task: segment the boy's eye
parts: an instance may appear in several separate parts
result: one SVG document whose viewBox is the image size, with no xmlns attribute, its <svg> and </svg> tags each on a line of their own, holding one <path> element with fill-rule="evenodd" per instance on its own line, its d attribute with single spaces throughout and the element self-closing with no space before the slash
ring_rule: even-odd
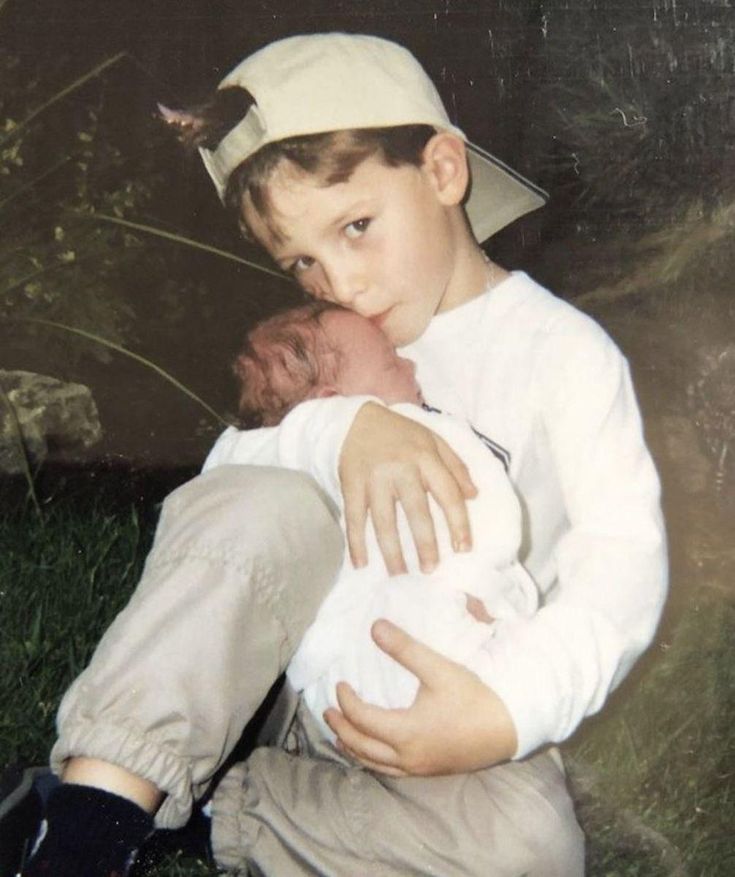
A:
<svg viewBox="0 0 735 877">
<path fill-rule="evenodd" d="M 314 264 L 314 259 L 307 256 L 298 257 L 294 262 L 292 262 L 289 269 L 291 273 L 296 274 L 300 273 L 306 270 Z"/>
<path fill-rule="evenodd" d="M 348 238 L 353 239 L 360 237 L 367 229 L 370 223 L 370 218 L 361 218 L 354 221 L 345 226 L 345 233 Z"/>
</svg>

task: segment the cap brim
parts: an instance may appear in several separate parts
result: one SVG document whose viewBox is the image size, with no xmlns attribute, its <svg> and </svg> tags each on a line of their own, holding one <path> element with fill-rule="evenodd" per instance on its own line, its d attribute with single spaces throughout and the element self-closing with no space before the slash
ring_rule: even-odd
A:
<svg viewBox="0 0 735 877">
<path fill-rule="evenodd" d="M 495 157 L 469 142 L 466 149 L 472 178 L 470 194 L 466 204 L 467 215 L 476 238 L 481 243 L 520 217 L 544 205 L 549 197 L 547 193 Z"/>
</svg>

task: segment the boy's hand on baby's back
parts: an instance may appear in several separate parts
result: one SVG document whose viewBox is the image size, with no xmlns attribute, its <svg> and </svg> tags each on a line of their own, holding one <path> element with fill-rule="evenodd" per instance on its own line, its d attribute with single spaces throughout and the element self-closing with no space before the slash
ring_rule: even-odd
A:
<svg viewBox="0 0 735 877">
<path fill-rule="evenodd" d="M 367 403 L 360 409 L 345 440 L 339 464 L 339 472 L 344 501 L 348 545 L 353 566 L 360 567 L 367 563 L 365 528 L 369 513 L 389 574 L 396 575 L 406 571 L 396 520 L 396 502 L 402 505 L 415 542 L 422 570 L 431 571 L 438 562 L 438 549 L 428 499 L 430 493 L 444 512 L 455 550 L 470 550 L 471 536 L 466 500 L 476 495 L 476 489 L 463 462 L 439 436 L 420 424 L 375 403 Z"/>
<path fill-rule="evenodd" d="M 514 723 L 502 700 L 473 673 L 422 644 L 391 623 L 381 619 L 373 625 L 373 637 L 381 648 L 419 678 L 420 684 L 414 704 L 409 708 L 391 710 L 367 704 L 345 683 L 340 683 L 337 690 L 340 709 L 327 709 L 325 719 L 338 738 L 339 747 L 371 770 L 393 776 L 453 774 L 478 770 L 510 759 L 518 748 Z"/>
</svg>

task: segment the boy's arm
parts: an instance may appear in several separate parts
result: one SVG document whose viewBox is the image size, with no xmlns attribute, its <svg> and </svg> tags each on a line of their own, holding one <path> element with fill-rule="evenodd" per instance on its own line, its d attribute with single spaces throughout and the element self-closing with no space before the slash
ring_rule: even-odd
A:
<svg viewBox="0 0 735 877">
<path fill-rule="evenodd" d="M 428 773 L 472 769 L 472 764 L 497 762 L 500 735 L 508 745 L 509 737 L 501 732 L 503 709 L 511 717 L 517 740 L 511 755 L 523 757 L 541 745 L 566 739 L 586 715 L 596 712 L 652 638 L 665 598 L 667 574 L 666 543 L 660 507 L 658 480 L 642 437 L 640 420 L 625 360 L 598 328 L 574 340 L 574 355 L 568 356 L 568 344 L 545 351 L 544 419 L 571 526 L 556 547 L 558 586 L 552 600 L 532 618 L 497 623 L 481 675 L 493 697 L 478 696 L 478 709 L 471 707 L 471 685 L 461 669 L 436 656 L 434 661 L 423 658 L 411 668 L 421 679 L 423 699 L 433 698 L 432 709 L 442 715 L 453 702 L 455 709 L 455 736 L 438 746 L 418 729 L 419 701 L 401 717 L 378 713 L 344 691 L 342 716 L 332 712 L 330 724 L 352 751 L 388 772 Z M 485 716 L 489 726 L 485 738 L 475 719 L 478 711 Z M 401 662 L 402 646 L 395 650 L 395 634 L 387 638 L 393 655 Z M 383 769 L 375 761 L 378 754 L 385 756 Z"/>
<path fill-rule="evenodd" d="M 538 385 L 545 401 L 541 408 L 554 466 L 562 491 L 569 528 L 555 546 L 557 585 L 544 607 L 533 618 L 500 624 L 487 652 L 483 680 L 501 697 L 514 719 L 519 739 L 516 757 L 523 757 L 544 743 L 564 741 L 586 716 L 596 713 L 653 638 L 666 595 L 668 566 L 659 482 L 645 442 L 627 362 L 603 331 L 587 320 L 569 346 L 568 339 L 553 337 L 544 353 L 544 373 Z"/>
<path fill-rule="evenodd" d="M 228 428 L 219 438 L 204 463 L 204 471 L 219 465 L 240 464 L 286 467 L 309 473 L 345 513 L 351 556 L 356 567 L 366 564 L 365 529 L 368 510 L 390 575 L 406 571 L 396 527 L 395 505 L 402 504 L 417 548 L 422 569 L 429 571 L 439 559 L 434 528 L 426 496 L 433 495 L 447 520 L 453 543 L 458 549 L 470 546 L 471 536 L 465 500 L 476 492 L 464 463 L 441 438 L 421 424 L 391 411 L 377 398 L 364 396 L 334 397 L 305 401 L 292 410 L 278 427 L 244 431 Z"/>
<path fill-rule="evenodd" d="M 359 568 L 367 563 L 365 538 L 366 522 L 369 514 L 388 573 L 392 575 L 404 573 L 407 569 L 397 528 L 396 506 L 400 504 L 405 514 L 417 552 L 421 571 L 430 572 L 437 566 L 439 555 L 435 529 L 428 500 L 430 494 L 441 509 L 447 524 L 453 549 L 466 552 L 471 546 L 471 532 L 466 500 L 476 495 L 476 488 L 465 464 L 442 438 L 425 426 L 382 405 L 365 405 L 358 413 L 345 439 L 340 459 L 339 476 L 344 503 L 348 545 L 353 565 Z"/>
<path fill-rule="evenodd" d="M 372 397 L 335 397 L 306 401 L 297 406 L 286 416 L 279 426 L 245 430 L 229 427 L 219 436 L 204 463 L 202 472 L 223 465 L 249 465 L 272 466 L 296 469 L 310 474 L 341 508 L 341 497 L 337 472 L 337 463 L 344 437 L 351 427 L 357 412 Z"/>
</svg>

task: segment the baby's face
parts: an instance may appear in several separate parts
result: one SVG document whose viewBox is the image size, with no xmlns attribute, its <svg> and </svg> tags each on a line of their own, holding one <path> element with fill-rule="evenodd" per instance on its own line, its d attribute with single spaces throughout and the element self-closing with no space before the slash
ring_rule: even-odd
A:
<svg viewBox="0 0 735 877">
<path fill-rule="evenodd" d="M 379 328 L 365 318 L 350 312 L 335 311 L 324 315 L 322 325 L 330 346 L 340 352 L 338 373 L 334 384 L 341 395 L 375 395 L 388 404 L 403 402 L 419 404 L 423 401 L 415 375 L 415 366 L 412 361 L 399 356 L 388 339 Z"/>
</svg>

